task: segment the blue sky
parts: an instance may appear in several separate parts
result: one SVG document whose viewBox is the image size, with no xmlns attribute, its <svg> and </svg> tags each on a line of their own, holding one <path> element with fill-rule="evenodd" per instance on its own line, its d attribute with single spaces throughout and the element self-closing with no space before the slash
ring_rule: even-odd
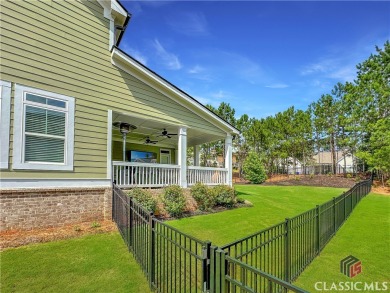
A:
<svg viewBox="0 0 390 293">
<path fill-rule="evenodd" d="M 166 2 L 142 1 L 125 1 L 120 2 L 133 14 L 120 46 L 126 52 L 204 104 L 208 103 L 217 106 L 223 101 L 230 103 L 235 108 L 237 117 L 245 113 L 252 117 L 260 118 L 272 115 L 293 105 L 300 109 L 306 109 L 308 104 L 318 99 L 322 94 L 329 93 L 337 82 L 352 81 L 356 76 L 356 64 L 365 60 L 370 54 L 375 52 L 375 45 L 382 47 L 386 40 L 390 40 L 390 2 L 378 2 L 348 1 L 344 2 L 294 1 L 285 2 L 279 1 L 170 1 Z"/>
</svg>

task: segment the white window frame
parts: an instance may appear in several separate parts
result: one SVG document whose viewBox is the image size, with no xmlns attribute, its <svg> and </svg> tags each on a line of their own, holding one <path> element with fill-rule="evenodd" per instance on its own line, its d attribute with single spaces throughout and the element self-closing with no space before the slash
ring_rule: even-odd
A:
<svg viewBox="0 0 390 293">
<path fill-rule="evenodd" d="M 10 116 L 11 94 L 11 83 L 7 81 L 0 80 L 0 109 L 1 113 L 0 130 L 1 143 L 0 158 L 0 169 L 8 169 L 9 163 L 9 151 L 10 129 Z"/>
<path fill-rule="evenodd" d="M 14 131 L 13 154 L 13 169 L 38 170 L 48 170 L 69 171 L 73 171 L 74 141 L 75 99 L 67 96 L 17 84 L 15 85 L 14 118 Z M 25 127 L 24 123 L 25 119 L 25 105 L 32 105 L 46 109 L 50 109 L 50 106 L 43 106 L 41 104 L 28 101 L 25 100 L 26 93 L 29 93 L 45 97 L 46 98 L 60 100 L 66 102 L 67 108 L 64 112 L 66 113 L 65 138 L 65 142 L 64 163 L 38 162 L 24 162 L 25 131 Z"/>
</svg>

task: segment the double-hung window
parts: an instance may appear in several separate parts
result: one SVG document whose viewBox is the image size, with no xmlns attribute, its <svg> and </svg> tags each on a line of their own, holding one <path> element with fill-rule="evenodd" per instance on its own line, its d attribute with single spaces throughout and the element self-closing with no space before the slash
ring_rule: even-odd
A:
<svg viewBox="0 0 390 293">
<path fill-rule="evenodd" d="M 6 81 L 0 81 L 0 136 L 1 140 L 0 159 L 0 169 L 8 169 L 9 148 L 10 126 L 10 111 L 11 89 L 11 83 Z"/>
<path fill-rule="evenodd" d="M 65 96 L 19 85 L 15 85 L 15 99 L 14 144 L 13 169 L 20 169 L 51 170 L 73 170 L 74 127 L 74 111 L 75 103 L 74 98 Z"/>
</svg>

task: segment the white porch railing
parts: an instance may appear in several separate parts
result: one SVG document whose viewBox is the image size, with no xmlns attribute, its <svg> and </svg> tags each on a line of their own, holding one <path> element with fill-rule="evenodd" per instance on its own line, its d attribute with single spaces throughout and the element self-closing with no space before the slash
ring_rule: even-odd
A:
<svg viewBox="0 0 390 293">
<path fill-rule="evenodd" d="M 162 187 L 170 185 L 180 185 L 180 165 L 156 164 L 147 163 L 125 162 L 113 162 L 113 166 L 112 170 L 113 174 L 113 179 L 119 187 Z M 188 186 L 194 185 L 195 183 L 200 182 L 207 185 L 227 184 L 228 169 L 224 168 L 201 167 L 195 166 L 189 166 L 187 169 L 187 182 Z"/>
<path fill-rule="evenodd" d="M 227 179 L 228 169 L 224 168 L 201 167 L 197 166 L 189 166 L 187 170 L 187 181 L 188 185 L 193 185 L 198 182 L 200 182 L 207 185 L 212 185 L 225 184 L 227 183 Z"/>
<path fill-rule="evenodd" d="M 180 166 L 176 165 L 160 164 L 143 163 L 129 162 L 113 162 L 113 178 L 118 186 L 123 187 L 161 187 L 169 185 L 178 185 L 180 181 L 180 173 Z"/>
</svg>

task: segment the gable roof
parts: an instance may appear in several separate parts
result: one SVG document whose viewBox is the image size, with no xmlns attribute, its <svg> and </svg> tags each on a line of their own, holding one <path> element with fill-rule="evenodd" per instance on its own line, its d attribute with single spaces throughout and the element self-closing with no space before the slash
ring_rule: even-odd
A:
<svg viewBox="0 0 390 293">
<path fill-rule="evenodd" d="M 116 46 L 112 50 L 112 61 L 114 65 L 129 73 L 150 86 L 154 88 L 168 97 L 197 114 L 201 117 L 217 126 L 217 127 L 226 132 L 232 134 L 240 134 L 239 130 L 210 110 L 198 101 L 185 92 L 138 61 Z"/>
<path fill-rule="evenodd" d="M 178 103 L 187 108 L 206 120 L 215 125 L 222 130 L 230 134 L 240 134 L 239 130 L 219 116 L 206 107 L 194 98 L 152 70 L 138 61 L 118 47 L 131 16 L 126 9 L 118 0 L 98 0 L 101 5 L 105 8 L 105 13 L 108 13 L 108 10 L 125 18 L 121 32 L 116 42 L 116 45 L 112 47 L 111 51 L 112 61 L 113 64 L 154 88 L 166 96 L 174 100 Z"/>
</svg>

